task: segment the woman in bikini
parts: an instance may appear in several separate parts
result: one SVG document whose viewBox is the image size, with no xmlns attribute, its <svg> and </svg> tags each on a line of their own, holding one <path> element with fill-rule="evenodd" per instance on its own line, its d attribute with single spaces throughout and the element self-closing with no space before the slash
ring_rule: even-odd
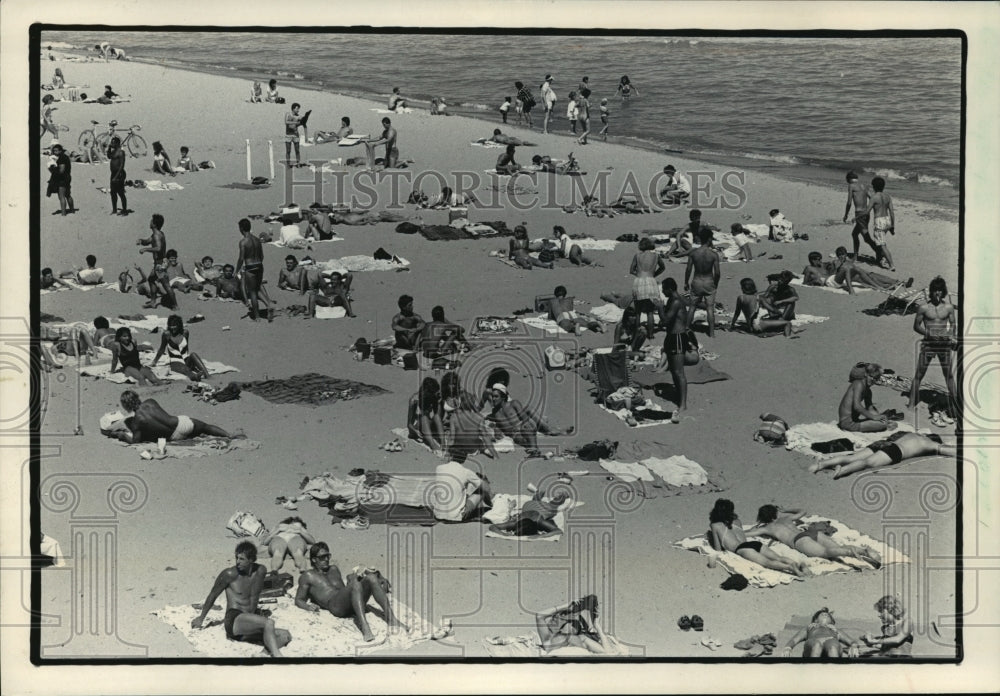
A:
<svg viewBox="0 0 1000 696">
<path fill-rule="evenodd" d="M 444 452 L 444 435 L 441 417 L 440 396 L 440 387 L 437 381 L 432 377 L 426 377 L 421 384 L 419 391 L 412 396 L 408 402 L 407 421 L 407 427 L 410 438 L 423 443 L 431 449 L 436 456 L 442 456 Z"/>
<path fill-rule="evenodd" d="M 530 243 L 525 225 L 517 225 L 514 229 L 514 236 L 510 239 L 508 258 L 520 267 L 530 271 L 534 267 L 546 268 L 550 270 L 554 268 L 553 262 L 543 262 L 536 258 L 531 256 L 529 252 Z"/>
<path fill-rule="evenodd" d="M 745 319 L 747 328 L 751 332 L 757 334 L 769 331 L 783 331 L 786 337 L 791 336 L 791 321 L 783 319 L 765 318 L 760 317 L 761 304 L 754 281 L 749 278 L 745 278 L 740 281 L 741 293 L 737 298 L 735 310 L 730 326 L 730 331 L 734 331 L 741 314 Z"/>
<path fill-rule="evenodd" d="M 665 323 L 665 311 L 659 284 L 655 277 L 665 271 L 665 264 L 655 250 L 655 243 L 649 237 L 644 237 L 639 243 L 639 251 L 633 258 L 630 268 L 630 274 L 636 277 L 633 282 L 633 297 L 638 313 L 647 315 L 647 330 L 648 336 L 652 337 L 655 328 L 653 317 L 653 311 L 657 312 L 661 324 Z"/>
<path fill-rule="evenodd" d="M 801 642 L 805 641 L 804 657 L 815 658 L 827 657 L 832 658 L 838 658 L 842 656 L 842 645 L 851 648 L 850 655 L 856 657 L 857 651 L 853 646 L 854 641 L 847 637 L 836 628 L 834 620 L 830 611 L 825 606 L 814 614 L 810 623 L 807 627 L 800 630 L 789 642 L 784 649 L 782 654 L 785 658 L 790 656 L 793 648 Z"/>
<path fill-rule="evenodd" d="M 718 551 L 730 551 L 745 559 L 769 569 L 791 574 L 800 579 L 809 574 L 803 563 L 796 563 L 777 555 L 758 540 L 747 541 L 743 527 L 735 511 L 734 504 L 729 499 L 718 499 L 710 513 L 710 541 L 712 548 Z"/>
<path fill-rule="evenodd" d="M 558 648 L 571 647 L 584 648 L 595 654 L 605 654 L 613 650 L 613 646 L 597 620 L 598 601 L 595 595 L 590 595 L 561 606 L 552 608 L 536 614 L 536 627 L 539 635 L 542 651 L 549 652 Z"/>
<path fill-rule="evenodd" d="M 294 516 L 282 520 L 273 531 L 261 541 L 261 545 L 269 550 L 270 556 L 270 566 L 271 573 L 279 573 L 286 557 L 291 554 L 296 567 L 300 572 L 305 571 L 308 567 L 305 554 L 309 546 L 316 543 L 315 538 L 306 530 L 306 524 L 301 518 Z"/>
<path fill-rule="evenodd" d="M 175 172 L 171 164 L 169 156 L 165 149 L 159 141 L 153 142 L 153 152 L 154 156 L 153 171 L 156 173 L 174 176 Z"/>
<path fill-rule="evenodd" d="M 622 100 L 627 101 L 629 100 L 634 90 L 635 96 L 639 96 L 639 91 L 631 83 L 628 75 L 623 75 L 616 91 L 616 95 L 621 93 Z"/>
<path fill-rule="evenodd" d="M 162 335 L 161 344 L 152 362 L 151 367 L 156 365 L 163 353 L 167 353 L 170 367 L 172 371 L 183 375 L 192 381 L 200 381 L 208 378 L 208 371 L 202 360 L 197 354 L 189 351 L 189 331 L 184 329 L 182 319 L 177 315 L 171 315 L 167 322 L 167 331 Z"/>
<path fill-rule="evenodd" d="M 138 345 L 134 342 L 129 327 L 120 327 L 115 334 L 115 342 L 110 344 L 112 355 L 111 373 L 115 373 L 119 364 L 121 365 L 120 371 L 127 376 L 137 381 L 140 386 L 147 386 L 151 384 L 157 387 L 166 383 L 157 378 L 150 367 L 141 364 Z"/>
</svg>

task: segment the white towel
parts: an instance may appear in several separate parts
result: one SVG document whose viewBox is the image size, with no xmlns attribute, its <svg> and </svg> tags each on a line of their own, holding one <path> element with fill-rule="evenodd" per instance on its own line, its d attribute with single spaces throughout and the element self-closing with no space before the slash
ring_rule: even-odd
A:
<svg viewBox="0 0 1000 696">
<path fill-rule="evenodd" d="M 111 363 L 105 363 L 79 367 L 79 373 L 84 376 L 101 377 L 115 384 L 135 383 L 135 380 L 120 372 L 110 373 Z M 157 379 L 173 381 L 189 381 L 186 376 L 173 372 L 168 365 L 161 364 L 151 368 Z M 231 372 L 239 372 L 238 368 L 218 362 L 208 361 L 203 361 L 211 376 Z"/>
<path fill-rule="evenodd" d="M 802 278 L 795 278 L 788 284 L 796 286 L 823 290 L 837 293 L 848 294 L 846 290 L 839 288 L 833 288 L 826 285 L 819 286 L 811 285 L 805 285 Z M 872 291 L 872 288 L 855 283 L 852 283 L 855 292 L 868 292 Z"/>
<path fill-rule="evenodd" d="M 606 251 L 612 251 L 616 249 L 618 242 L 612 239 L 588 239 L 570 239 L 568 246 L 570 247 L 575 244 L 580 246 L 581 250 Z"/>
<path fill-rule="evenodd" d="M 493 496 L 493 507 L 482 515 L 484 519 L 494 524 L 501 524 L 507 522 L 520 513 L 524 504 L 533 499 L 531 496 L 506 494 L 502 493 Z M 518 536 L 501 534 L 487 530 L 486 537 L 523 541 L 558 541 L 561 537 L 561 533 L 543 537 L 535 536 Z M 566 510 L 561 510 L 553 517 L 553 523 L 561 530 L 565 530 Z M 574 501 L 567 510 L 575 509 L 582 506 L 584 502 Z"/>
<path fill-rule="evenodd" d="M 855 443 L 857 449 L 864 448 L 874 442 L 888 437 L 891 433 L 887 431 L 873 433 L 853 432 L 841 430 L 835 422 L 818 422 L 814 423 L 792 425 L 786 432 L 786 450 L 793 450 L 816 458 L 826 456 L 810 448 L 813 443 L 824 442 L 845 437 Z M 905 421 L 898 421 L 897 426 L 899 431 L 914 432 L 913 426 Z"/>
<path fill-rule="evenodd" d="M 664 480 L 667 484 L 675 486 L 700 486 L 708 483 L 708 474 L 699 464 L 682 455 L 675 455 L 665 459 L 653 457 L 639 461 L 644 466 Z"/>
<path fill-rule="evenodd" d="M 346 317 L 346 308 L 337 306 L 335 307 L 328 307 L 317 305 L 315 308 L 315 319 L 336 319 Z"/>
<path fill-rule="evenodd" d="M 182 185 L 175 182 L 165 182 L 158 180 L 146 180 L 144 189 L 151 191 L 157 191 L 180 190 L 184 188 Z"/>
<path fill-rule="evenodd" d="M 356 255 L 320 262 L 316 265 L 324 272 L 338 272 L 342 273 L 351 272 L 385 271 L 390 271 L 409 266 L 410 262 L 404 258 L 396 256 L 398 263 L 390 260 L 376 260 L 372 256 Z"/>
<path fill-rule="evenodd" d="M 624 310 L 617 305 L 612 303 L 608 303 L 591 309 L 590 314 L 602 321 L 608 323 L 617 323 L 621 321 Z"/>
<path fill-rule="evenodd" d="M 633 403 L 634 409 L 642 409 L 659 412 L 668 412 L 652 399 L 646 399 L 644 404 Z M 600 403 L 600 408 L 613 415 L 621 421 L 625 423 L 632 414 L 626 407 L 616 411 L 608 408 L 604 405 Z M 640 421 L 632 428 L 641 428 L 667 425 L 671 424 L 671 420 L 666 418 L 662 420 Z"/>
<path fill-rule="evenodd" d="M 592 653 L 585 648 L 567 647 L 559 648 L 546 652 L 541 649 L 537 632 L 515 636 L 497 636 L 491 639 L 483 638 L 483 644 L 487 652 L 491 657 L 502 658 L 557 658 L 604 657 L 605 654 Z M 612 649 L 607 655 L 622 656 L 628 656 L 630 652 L 629 648 L 621 643 L 616 637 L 606 635 Z"/>
<path fill-rule="evenodd" d="M 554 321 L 548 318 L 548 314 L 541 314 L 536 316 L 524 315 L 517 320 L 522 323 L 541 330 L 547 334 L 567 334 L 571 333 L 564 330 Z M 588 330 L 584 327 L 580 328 L 584 331 Z"/>
<path fill-rule="evenodd" d="M 486 140 L 482 142 L 474 141 L 470 142 L 470 145 L 482 147 L 490 149 L 504 149 L 507 145 L 490 140 Z"/>
</svg>

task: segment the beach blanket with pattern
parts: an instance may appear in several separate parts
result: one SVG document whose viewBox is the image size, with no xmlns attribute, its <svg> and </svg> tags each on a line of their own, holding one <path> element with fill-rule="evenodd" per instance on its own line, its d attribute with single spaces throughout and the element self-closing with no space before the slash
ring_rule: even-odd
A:
<svg viewBox="0 0 1000 696">
<path fill-rule="evenodd" d="M 733 552 L 715 550 L 711 546 L 705 533 L 682 539 L 673 543 L 673 547 L 694 551 L 716 559 L 719 564 L 731 574 L 741 574 L 755 587 L 774 587 L 781 584 L 789 584 L 798 579 L 793 575 L 766 568 L 750 561 Z M 834 519 L 816 515 L 802 517 L 802 523 L 828 522 L 838 531 L 830 536 L 837 544 L 845 545 L 868 546 L 881 555 L 883 565 L 910 563 L 910 558 L 887 544 L 853 529 Z M 773 552 L 782 557 L 797 563 L 804 563 L 813 575 L 874 570 L 870 563 L 853 558 L 834 560 L 809 557 L 779 542 L 773 541 L 769 542 L 760 538 Z M 744 530 L 752 529 L 751 525 L 744 525 Z"/>
<path fill-rule="evenodd" d="M 627 485 L 633 495 L 644 498 L 670 497 L 681 495 L 717 492 L 725 490 L 728 485 L 720 472 L 709 473 L 704 467 L 683 455 L 664 455 L 670 449 L 662 443 L 648 442 L 631 448 L 627 445 L 618 449 L 614 460 L 599 460 L 600 466 L 617 478 L 617 486 Z M 640 456 L 636 452 L 643 454 L 654 452 L 659 456 L 646 456 L 641 458 L 630 458 Z"/>
<path fill-rule="evenodd" d="M 339 379 L 316 373 L 307 373 L 286 378 L 239 383 L 241 389 L 255 394 L 272 403 L 281 404 L 296 404 L 314 407 L 330 403 L 386 393 L 390 392 L 382 387 L 344 379 Z"/>
<path fill-rule="evenodd" d="M 293 640 L 281 650 L 285 657 L 315 658 L 322 657 L 360 657 L 379 651 L 404 651 L 423 641 L 431 640 L 431 624 L 389 594 L 394 614 L 411 629 L 407 632 L 389 628 L 381 616 L 381 610 L 372 603 L 366 617 L 376 638 L 372 643 L 364 643 L 352 619 L 335 617 L 328 611 L 313 612 L 299 609 L 290 596 L 279 597 L 276 604 L 262 604 L 261 609 L 269 609 L 276 626 L 290 632 Z M 209 611 L 201 629 L 191 629 L 191 621 L 201 613 L 191 605 L 165 606 L 152 614 L 181 633 L 199 654 L 215 658 L 251 658 L 267 656 L 261 643 L 233 641 L 227 639 L 223 626 L 224 610 L 214 608 Z"/>
<path fill-rule="evenodd" d="M 814 457 L 823 457 L 823 454 L 812 449 L 812 443 L 826 442 L 841 438 L 846 438 L 852 441 L 857 449 L 862 449 L 879 440 L 885 439 L 892 433 L 887 431 L 871 433 L 845 431 L 839 428 L 837 424 L 832 422 L 818 422 L 814 423 L 792 425 L 786 432 L 786 449 L 791 450 Z M 914 432 L 912 424 L 900 420 L 897 424 L 897 430 L 907 432 Z"/>
</svg>

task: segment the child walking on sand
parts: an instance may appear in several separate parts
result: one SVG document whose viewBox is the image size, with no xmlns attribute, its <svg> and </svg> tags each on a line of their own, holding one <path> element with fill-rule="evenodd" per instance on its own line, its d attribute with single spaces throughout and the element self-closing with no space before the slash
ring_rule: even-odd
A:
<svg viewBox="0 0 1000 696">
<path fill-rule="evenodd" d="M 608 98 L 603 98 L 600 103 L 600 116 L 603 127 L 599 133 L 604 141 L 606 141 L 609 127 L 609 117 L 610 115 L 608 105 Z"/>
<path fill-rule="evenodd" d="M 512 100 L 512 96 L 506 96 L 504 101 L 498 109 L 502 117 L 502 121 L 505 125 L 507 122 L 508 114 L 511 106 Z"/>
</svg>

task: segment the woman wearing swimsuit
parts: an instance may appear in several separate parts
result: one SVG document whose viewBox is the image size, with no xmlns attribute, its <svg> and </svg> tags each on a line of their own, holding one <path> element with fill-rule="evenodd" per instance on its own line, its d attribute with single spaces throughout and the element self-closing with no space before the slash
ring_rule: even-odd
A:
<svg viewBox="0 0 1000 696">
<path fill-rule="evenodd" d="M 661 297 L 660 286 L 655 277 L 665 271 L 665 264 L 655 250 L 655 245 L 651 238 L 645 237 L 639 242 L 639 251 L 634 257 L 631 263 L 630 274 L 636 277 L 633 282 L 633 296 L 638 312 L 647 314 L 647 332 L 650 338 L 655 330 L 651 307 L 655 309 L 660 319 L 661 324 L 665 322 L 665 309 Z"/>
<path fill-rule="evenodd" d="M 623 75 L 617 88 L 616 95 L 620 93 L 623 101 L 629 101 L 632 91 L 635 91 L 635 96 L 639 96 L 638 90 L 632 85 L 628 76 L 627 75 Z"/>
<path fill-rule="evenodd" d="M 853 641 L 840 632 L 835 626 L 835 622 L 830 611 L 825 607 L 814 613 L 810 625 L 800 630 L 789 642 L 784 649 L 782 654 L 785 658 L 790 656 L 793 648 L 801 642 L 805 642 L 804 656 L 812 658 L 830 657 L 837 658 L 842 657 L 842 646 L 849 646 L 851 656 L 856 656 L 857 650 L 853 645 Z"/>
<path fill-rule="evenodd" d="M 800 579 L 808 575 L 804 563 L 796 563 L 779 556 L 759 541 L 747 541 L 743 527 L 735 511 L 734 504 L 729 499 L 718 499 L 710 513 L 710 533 L 709 537 L 712 548 L 718 551 L 729 551 L 735 553 L 743 558 L 766 568 L 794 575 Z"/>
<path fill-rule="evenodd" d="M 791 336 L 791 321 L 783 319 L 760 318 L 761 303 L 758 296 L 756 286 L 753 280 L 749 278 L 745 278 L 740 281 L 742 295 L 738 296 L 734 313 L 730 326 L 730 331 L 734 330 L 742 313 L 744 317 L 748 328 L 752 333 L 762 333 L 766 331 L 783 331 L 786 337 Z"/>
<path fill-rule="evenodd" d="M 427 446 L 438 456 L 442 456 L 444 452 L 444 437 L 440 403 L 440 387 L 437 381 L 432 377 L 426 377 L 421 384 L 419 391 L 411 397 L 408 404 L 407 419 L 407 427 L 410 438 L 423 443 Z"/>
<path fill-rule="evenodd" d="M 301 572 L 308 568 L 305 556 L 309 546 L 316 543 L 315 539 L 306 529 L 306 524 L 301 518 L 294 516 L 282 520 L 272 533 L 262 540 L 261 545 L 269 549 L 270 557 L 271 574 L 279 572 L 287 556 L 291 555 L 297 569 Z"/>
<path fill-rule="evenodd" d="M 910 657 L 914 640 L 912 623 L 906 616 L 906 612 L 898 596 L 885 595 L 874 606 L 882 621 L 882 635 L 877 636 L 867 633 L 863 636 L 852 646 L 852 650 L 860 649 L 860 642 L 864 642 L 867 647 L 875 649 L 874 655 L 881 657 Z"/>
<path fill-rule="evenodd" d="M 167 353 L 170 367 L 172 371 L 183 375 L 192 381 L 200 381 L 208 378 L 208 371 L 201 358 L 195 353 L 189 351 L 189 332 L 184 328 L 182 319 L 177 315 L 171 315 L 167 322 L 167 331 L 162 335 L 161 344 L 152 362 L 151 367 L 156 365 L 163 353 Z"/>
<path fill-rule="evenodd" d="M 579 600 L 546 610 L 536 615 L 536 626 L 539 636 L 542 650 L 546 652 L 565 647 L 580 647 L 597 654 L 605 654 L 612 651 L 613 647 L 597 620 L 598 601 L 595 595 L 589 595 Z"/>
<path fill-rule="evenodd" d="M 121 366 L 120 372 L 137 381 L 140 386 L 146 386 L 150 385 L 159 386 L 166 383 L 156 377 L 150 367 L 141 364 L 138 345 L 134 343 L 130 329 L 126 327 L 120 327 L 115 334 L 115 342 L 111 344 L 112 355 L 111 374 L 115 373 L 119 362 Z"/>
<path fill-rule="evenodd" d="M 167 174 L 173 176 L 175 175 L 169 156 L 165 149 L 159 141 L 155 141 L 153 144 L 154 157 L 153 172 L 161 174 Z"/>
<path fill-rule="evenodd" d="M 514 230 L 514 234 L 509 243 L 509 259 L 515 262 L 518 266 L 527 270 L 532 270 L 532 267 L 539 267 L 549 269 L 553 269 L 555 265 L 551 262 L 545 263 L 536 258 L 531 256 L 529 252 L 530 241 L 527 235 L 527 231 L 525 225 L 517 225 Z"/>
</svg>

